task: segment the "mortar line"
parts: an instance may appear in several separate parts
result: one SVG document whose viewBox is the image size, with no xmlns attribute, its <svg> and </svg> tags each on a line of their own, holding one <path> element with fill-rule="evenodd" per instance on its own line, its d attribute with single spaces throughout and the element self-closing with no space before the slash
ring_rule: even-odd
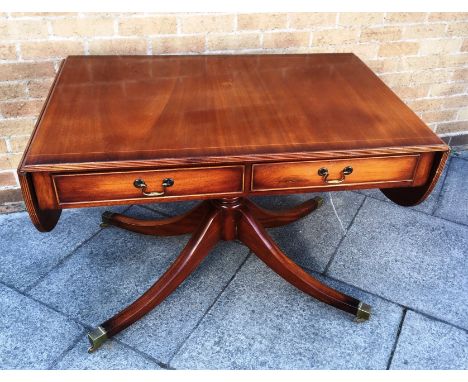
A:
<svg viewBox="0 0 468 382">
<path fill-rule="evenodd" d="M 407 309 L 403 309 L 403 313 L 400 321 L 396 335 L 389 358 L 387 362 L 387 365 L 386 370 L 390 370 L 390 367 L 393 360 L 394 354 L 396 350 L 397 344 L 398 344 L 403 325 L 404 321 L 405 321 Z"/>
<path fill-rule="evenodd" d="M 60 315 L 65 318 L 72 321 L 76 324 L 83 327 L 88 329 L 92 329 L 93 328 L 89 325 L 59 310 L 55 307 L 30 295 L 25 294 L 25 293 L 16 287 L 7 283 L 3 281 L 0 281 L 0 284 L 16 292 L 24 297 L 49 309 Z"/>
<path fill-rule="evenodd" d="M 462 331 L 468 334 L 468 328 L 464 328 L 456 324 L 451 323 L 443 319 L 432 316 L 429 314 L 413 308 L 407 307 L 407 309 L 419 314 L 428 319 L 430 319 L 439 322 L 457 329 Z"/>
<path fill-rule="evenodd" d="M 199 326 L 204 319 L 212 308 L 217 302 L 224 292 L 234 279 L 237 275 L 239 271 L 244 265 L 253 253 L 249 250 L 248 254 L 238 267 L 234 273 L 206 310 L 202 316 L 197 322 L 193 328 L 185 338 L 179 345 L 168 360 L 167 365 L 170 366 L 170 364 L 182 347 L 187 341 Z"/>
<path fill-rule="evenodd" d="M 331 256 L 326 265 L 324 269 L 320 274 L 326 275 L 329 269 L 329 268 L 334 260 L 339 249 L 342 243 L 346 237 L 349 231 L 352 227 L 356 218 L 364 204 L 368 196 L 364 195 L 364 197 L 361 203 L 351 221 L 347 227 L 346 232 L 346 234 L 342 235 L 337 246 Z"/>
<path fill-rule="evenodd" d="M 66 349 L 60 353 L 56 359 L 51 362 L 47 369 L 48 370 L 54 370 L 54 368 L 59 362 L 63 360 L 68 353 L 80 342 L 82 338 L 86 333 L 86 329 L 83 329 L 82 331 Z"/>
<path fill-rule="evenodd" d="M 140 350 L 124 342 L 120 339 L 114 338 L 116 337 L 113 337 L 109 340 L 120 344 L 121 345 L 135 352 L 145 358 L 156 364 L 160 367 L 167 370 L 175 370 L 172 368 L 167 364 Z"/>
</svg>

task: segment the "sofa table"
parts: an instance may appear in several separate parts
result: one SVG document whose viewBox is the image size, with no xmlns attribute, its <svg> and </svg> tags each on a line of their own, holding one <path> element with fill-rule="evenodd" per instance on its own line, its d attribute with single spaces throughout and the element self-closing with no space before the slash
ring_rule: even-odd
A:
<svg viewBox="0 0 468 382">
<path fill-rule="evenodd" d="M 303 217 L 319 207 L 323 201 L 317 197 L 287 211 L 272 211 L 261 208 L 248 199 L 252 196 L 378 188 L 392 201 L 403 206 L 412 206 L 424 200 L 434 187 L 447 159 L 449 148 L 354 54 L 294 54 L 288 55 L 137 56 L 70 56 L 62 63 L 19 167 L 18 174 L 28 213 L 37 229 L 45 232 L 54 229 L 63 208 L 200 200 L 200 205 L 180 216 L 159 220 L 141 220 L 106 211 L 102 217 L 103 223 L 139 233 L 158 236 L 192 234 L 184 249 L 160 279 L 137 300 L 89 333 L 91 351 L 156 307 L 187 278 L 220 240 L 239 240 L 277 273 L 300 290 L 321 301 L 354 315 L 358 322 L 370 317 L 370 306 L 321 283 L 287 257 L 267 233 L 266 228 L 285 225 Z"/>
</svg>

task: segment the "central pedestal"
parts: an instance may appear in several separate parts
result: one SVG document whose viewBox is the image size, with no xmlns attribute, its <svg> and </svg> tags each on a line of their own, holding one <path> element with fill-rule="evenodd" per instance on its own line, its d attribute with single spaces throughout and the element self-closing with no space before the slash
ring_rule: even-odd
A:
<svg viewBox="0 0 468 382">
<path fill-rule="evenodd" d="M 262 208 L 245 198 L 228 198 L 204 201 L 190 211 L 180 216 L 159 220 L 142 220 L 115 213 L 104 212 L 102 216 L 103 225 L 111 225 L 139 233 L 160 236 L 168 236 L 192 233 L 192 236 L 178 257 L 156 283 L 134 302 L 117 314 L 100 325 L 88 334 L 91 345 L 90 352 L 98 348 L 104 341 L 118 333 L 139 319 L 159 304 L 177 288 L 198 266 L 219 240 L 240 240 L 268 266 L 287 281 L 305 293 L 323 302 L 354 315 L 358 322 L 367 320 L 370 316 L 370 306 L 354 298 L 344 294 L 321 283 L 286 256 L 264 229 L 289 224 L 307 215 L 322 205 L 323 199 L 316 197 L 291 209 L 283 211 L 272 211 Z"/>
</svg>

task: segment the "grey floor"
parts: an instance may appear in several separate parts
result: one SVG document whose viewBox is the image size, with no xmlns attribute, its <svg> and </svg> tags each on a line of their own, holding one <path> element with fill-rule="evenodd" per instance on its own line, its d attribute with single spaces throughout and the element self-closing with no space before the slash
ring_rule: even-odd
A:
<svg viewBox="0 0 468 382">
<path fill-rule="evenodd" d="M 271 229 L 270 233 L 290 257 L 319 279 L 372 305 L 374 313 L 370 321 L 356 325 L 350 316 L 304 295 L 281 279 L 245 248 L 236 242 L 221 243 L 176 292 L 143 319 L 118 335 L 93 354 L 87 354 L 86 332 L 127 305 L 143 292 L 163 273 L 188 240 L 188 236 L 161 238 L 143 236 L 113 228 L 100 229 L 99 224 L 102 209 L 67 210 L 52 233 L 42 234 L 34 229 L 25 212 L 0 215 L 0 367 L 6 369 L 468 369 L 468 152 L 461 152 L 452 157 L 436 189 L 426 202 L 414 208 L 399 207 L 386 200 L 379 191 L 326 193 L 324 206 L 306 218 L 286 227 Z M 112 208 L 136 217 L 161 217 L 177 214 L 190 207 L 189 203 Z M 289 206 L 313 196 L 309 195 L 257 199 L 264 206 Z M 340 222 L 333 211 L 330 196 L 333 200 Z"/>
</svg>

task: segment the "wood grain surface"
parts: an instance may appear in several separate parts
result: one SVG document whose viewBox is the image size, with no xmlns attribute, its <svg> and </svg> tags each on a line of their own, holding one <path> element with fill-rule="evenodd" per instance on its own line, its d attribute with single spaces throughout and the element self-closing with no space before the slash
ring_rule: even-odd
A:
<svg viewBox="0 0 468 382">
<path fill-rule="evenodd" d="M 244 166 L 222 166 L 220 167 L 177 169 L 161 170 L 131 171 L 122 172 L 55 175 L 53 180 L 59 204 L 100 201 L 126 200 L 129 204 L 135 199 L 150 199 L 154 201 L 181 196 L 209 196 L 213 198 L 219 195 L 243 193 Z M 163 196 L 150 197 L 144 196 L 141 190 L 134 186 L 134 180 L 143 179 L 151 191 L 157 192 L 162 190 L 161 184 L 165 178 L 169 178 L 175 183 L 171 186 L 166 188 Z"/>
<path fill-rule="evenodd" d="M 328 152 L 363 152 L 374 149 L 394 149 L 409 147 L 435 151 L 444 147 L 444 143 L 360 60 L 354 54 L 305 54 L 300 55 L 172 56 L 71 56 L 66 59 L 46 108 L 40 120 L 23 164 L 24 169 L 37 165 L 48 170 L 60 170 L 65 163 L 69 169 L 87 164 L 93 168 L 104 168 L 108 162 L 118 167 L 130 161 L 130 168 L 139 162 L 175 164 L 215 160 L 227 162 L 299 153 Z"/>
</svg>

